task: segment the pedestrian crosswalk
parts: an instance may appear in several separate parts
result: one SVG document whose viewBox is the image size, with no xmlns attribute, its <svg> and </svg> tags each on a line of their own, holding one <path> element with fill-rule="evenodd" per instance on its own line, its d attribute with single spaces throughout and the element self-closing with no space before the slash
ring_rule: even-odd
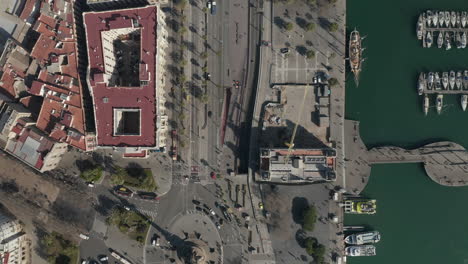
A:
<svg viewBox="0 0 468 264">
<path fill-rule="evenodd" d="M 155 219 L 157 215 L 157 213 L 154 209 L 154 211 L 142 209 L 140 208 L 138 208 L 137 211 L 142 214 L 147 216 L 153 219 Z"/>
</svg>

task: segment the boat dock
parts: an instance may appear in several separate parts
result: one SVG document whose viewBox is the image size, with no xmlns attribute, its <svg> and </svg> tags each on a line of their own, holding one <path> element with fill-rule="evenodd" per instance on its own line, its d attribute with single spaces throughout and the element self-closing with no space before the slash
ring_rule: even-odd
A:
<svg viewBox="0 0 468 264">
<path fill-rule="evenodd" d="M 444 48 L 449 51 L 452 47 L 452 43 L 457 48 L 466 48 L 467 44 L 468 24 L 468 15 L 466 11 L 461 12 L 455 11 L 443 11 L 429 10 L 420 14 L 416 27 L 416 33 L 419 40 L 422 40 L 422 47 L 429 48 L 433 46 L 440 48 Z"/>
</svg>

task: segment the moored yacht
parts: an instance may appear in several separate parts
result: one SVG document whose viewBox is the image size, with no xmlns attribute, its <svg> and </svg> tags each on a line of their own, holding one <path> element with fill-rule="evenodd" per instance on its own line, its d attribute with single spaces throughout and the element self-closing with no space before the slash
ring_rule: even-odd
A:
<svg viewBox="0 0 468 264">
<path fill-rule="evenodd" d="M 435 72 L 434 79 L 434 89 L 437 90 L 441 90 L 441 84 L 439 74 L 438 72 Z"/>
<path fill-rule="evenodd" d="M 468 89 L 468 70 L 465 70 L 464 72 L 464 76 L 463 83 L 464 89 Z"/>
<path fill-rule="evenodd" d="M 434 27 L 437 27 L 438 25 L 438 15 L 437 11 L 434 11 L 432 18 L 432 23 Z"/>
<path fill-rule="evenodd" d="M 351 245 L 361 245 L 366 244 L 377 243 L 380 241 L 381 237 L 379 232 L 377 231 L 372 231 L 368 232 L 363 232 L 352 234 L 348 236 L 345 237 L 345 243 Z"/>
<path fill-rule="evenodd" d="M 371 245 L 357 245 L 353 246 L 350 246 L 345 248 L 345 254 L 348 256 L 375 256 L 376 254 L 376 250 L 375 246 Z"/>
<path fill-rule="evenodd" d="M 429 72 L 428 74 L 427 81 L 427 86 L 429 89 L 433 89 L 432 88 L 434 81 L 434 74 L 433 72 Z"/>
<path fill-rule="evenodd" d="M 417 33 L 417 37 L 420 41 L 422 39 L 423 35 L 423 29 L 424 19 L 422 14 L 421 14 L 418 19 L 417 27 L 416 31 Z"/>
<path fill-rule="evenodd" d="M 461 48 L 466 48 L 467 43 L 467 39 L 466 32 L 462 32 L 464 33 L 461 35 Z"/>
<path fill-rule="evenodd" d="M 444 41 L 444 34 L 441 30 L 441 32 L 439 32 L 439 35 L 437 39 L 437 46 L 438 48 L 442 48 Z"/>
<path fill-rule="evenodd" d="M 425 77 L 426 77 L 424 73 L 420 73 L 418 83 L 418 95 L 422 95 L 425 87 L 426 85 L 426 81 Z"/>
<path fill-rule="evenodd" d="M 461 33 L 455 32 L 454 31 L 455 39 L 455 44 L 458 49 L 460 49 L 462 45 L 461 42 Z"/>
<path fill-rule="evenodd" d="M 456 15 L 455 11 L 451 11 L 450 20 L 452 27 L 455 27 L 456 25 Z"/>
<path fill-rule="evenodd" d="M 445 42 L 446 50 L 450 50 L 451 48 L 450 32 L 446 32 L 445 35 Z"/>
<path fill-rule="evenodd" d="M 439 11 L 438 15 L 439 13 L 438 18 L 439 26 L 442 27 L 444 26 L 444 13 L 443 11 Z"/>
<path fill-rule="evenodd" d="M 444 20 L 446 27 L 450 27 L 450 13 L 449 11 L 445 11 L 444 14 Z"/>
<path fill-rule="evenodd" d="M 460 71 L 459 70 L 456 74 L 456 85 L 457 89 L 461 90 L 463 88 L 462 85 L 462 81 L 463 77 L 462 76 L 462 72 Z"/>
<path fill-rule="evenodd" d="M 429 114 L 428 113 L 429 107 L 429 98 L 426 94 L 424 97 L 423 106 L 423 110 L 425 115 Z"/>
<path fill-rule="evenodd" d="M 461 26 L 464 28 L 466 25 L 467 16 L 467 12 L 465 11 L 464 10 L 461 14 Z"/>
<path fill-rule="evenodd" d="M 463 111 L 465 111 L 467 106 L 468 95 L 464 94 L 461 97 L 461 104 Z"/>
<path fill-rule="evenodd" d="M 431 10 L 428 10 L 426 13 L 426 18 L 427 26 L 430 27 L 431 27 L 432 22 L 432 18 L 433 14 Z"/>
<path fill-rule="evenodd" d="M 456 27 L 460 27 L 461 23 L 461 17 L 459 12 L 456 12 Z"/>
<path fill-rule="evenodd" d="M 455 83 L 456 75 L 454 71 L 450 71 L 449 76 L 449 82 L 450 88 L 452 91 L 455 87 Z"/>
<path fill-rule="evenodd" d="M 447 90 L 449 84 L 448 80 L 448 76 L 449 76 L 448 72 L 443 72 L 442 75 L 442 84 L 444 89 Z"/>
<path fill-rule="evenodd" d="M 438 94 L 436 100 L 436 109 L 438 114 L 440 114 L 442 110 L 443 102 L 443 96 L 442 94 Z"/>
<path fill-rule="evenodd" d="M 426 41 L 426 47 L 430 48 L 431 47 L 433 42 L 432 33 L 433 32 L 429 31 L 427 32 Z"/>
</svg>

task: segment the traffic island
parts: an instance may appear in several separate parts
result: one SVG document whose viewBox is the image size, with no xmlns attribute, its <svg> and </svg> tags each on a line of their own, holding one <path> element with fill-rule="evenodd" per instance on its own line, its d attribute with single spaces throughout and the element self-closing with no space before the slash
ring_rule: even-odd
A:
<svg viewBox="0 0 468 264">
<path fill-rule="evenodd" d="M 126 235 L 130 238 L 142 244 L 143 243 L 149 228 L 150 221 L 144 216 L 136 212 L 122 208 L 115 208 L 107 219 L 107 224 L 116 226 L 120 232 Z"/>
</svg>

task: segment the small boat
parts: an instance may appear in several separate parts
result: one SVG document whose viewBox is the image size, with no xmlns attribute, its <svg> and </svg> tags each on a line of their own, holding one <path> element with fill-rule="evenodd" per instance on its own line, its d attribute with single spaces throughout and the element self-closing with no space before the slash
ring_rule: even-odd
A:
<svg viewBox="0 0 468 264">
<path fill-rule="evenodd" d="M 426 41 L 426 45 L 429 49 L 431 47 L 433 42 L 432 33 L 433 32 L 429 31 L 427 32 Z"/>
<path fill-rule="evenodd" d="M 466 32 L 462 32 L 464 33 L 461 35 L 461 48 L 466 48 L 467 43 L 467 39 Z"/>
<path fill-rule="evenodd" d="M 455 85 L 456 75 L 454 71 L 450 71 L 449 76 L 449 82 L 450 88 L 452 91 L 455 87 Z"/>
<path fill-rule="evenodd" d="M 437 27 L 438 25 L 438 15 L 437 11 L 434 11 L 432 18 L 432 23 L 434 27 Z"/>
<path fill-rule="evenodd" d="M 461 70 L 460 72 L 459 70 L 456 74 L 456 83 L 455 81 L 457 89 L 460 90 L 463 88 L 462 85 L 462 81 L 463 79 Z"/>
<path fill-rule="evenodd" d="M 426 85 L 426 77 L 424 73 L 420 73 L 418 81 L 418 95 L 422 95 L 425 87 Z"/>
<path fill-rule="evenodd" d="M 443 11 L 439 11 L 438 22 L 439 22 L 439 26 L 442 27 L 444 26 L 444 13 Z"/>
<path fill-rule="evenodd" d="M 444 41 L 444 33 L 441 31 L 439 34 L 438 38 L 437 39 L 437 46 L 438 48 L 442 48 Z"/>
<path fill-rule="evenodd" d="M 443 72 L 442 75 L 442 84 L 444 89 L 447 90 L 448 88 L 449 83 L 448 80 L 448 76 L 449 76 L 448 72 Z"/>
<path fill-rule="evenodd" d="M 444 14 L 444 20 L 446 27 L 450 27 L 450 13 L 449 11 L 445 11 Z"/>
<path fill-rule="evenodd" d="M 445 42 L 446 50 L 450 50 L 451 48 L 451 39 L 450 34 L 451 33 L 447 32 L 445 34 Z"/>
<path fill-rule="evenodd" d="M 427 79 L 427 87 L 430 89 L 432 89 L 432 87 L 434 83 L 434 74 L 433 72 L 429 72 Z"/>
<path fill-rule="evenodd" d="M 442 110 L 443 102 L 443 96 L 442 94 L 438 94 L 436 100 L 436 109 L 438 114 L 440 114 Z"/>
<path fill-rule="evenodd" d="M 352 234 L 348 236 L 345 237 L 345 243 L 351 245 L 358 245 L 378 243 L 380 241 L 381 237 L 379 232 L 377 231 L 371 231 L 369 232 L 363 232 Z"/>
<path fill-rule="evenodd" d="M 461 33 L 454 32 L 455 36 L 455 44 L 458 49 L 460 49 L 462 45 L 461 42 Z"/>
<path fill-rule="evenodd" d="M 427 26 L 430 27 L 431 27 L 432 21 L 432 17 L 433 15 L 431 10 L 428 10 L 426 13 L 426 18 Z"/>
<path fill-rule="evenodd" d="M 464 28 L 466 26 L 467 18 L 467 12 L 465 11 L 464 10 L 461 14 L 461 26 Z"/>
<path fill-rule="evenodd" d="M 464 89 L 468 89 L 468 70 L 465 70 L 464 72 L 464 76 L 463 83 Z"/>
<path fill-rule="evenodd" d="M 422 39 L 423 35 L 424 19 L 422 14 L 421 14 L 418 19 L 417 27 L 416 31 L 417 33 L 417 37 L 420 41 Z"/>
<path fill-rule="evenodd" d="M 437 90 L 441 90 L 441 84 L 439 74 L 438 72 L 435 72 L 434 86 L 435 88 L 433 89 Z"/>
<path fill-rule="evenodd" d="M 459 12 L 456 12 L 456 27 L 460 27 L 461 23 L 461 16 Z"/>
<path fill-rule="evenodd" d="M 375 256 L 376 254 L 376 250 L 375 246 L 371 245 L 357 245 L 353 246 L 350 246 L 345 248 L 345 254 L 348 256 Z"/>
<path fill-rule="evenodd" d="M 468 95 L 464 94 L 461 97 L 461 102 L 462 110 L 465 111 L 467 106 L 467 103 Z"/>
<path fill-rule="evenodd" d="M 450 20 L 452 27 L 455 27 L 456 25 L 456 13 L 453 11 L 452 11 L 450 16 Z"/>
<path fill-rule="evenodd" d="M 375 214 L 376 212 L 376 200 L 372 199 L 368 199 L 358 198 L 359 199 L 345 200 L 344 203 L 344 211 L 345 213 L 356 214 Z"/>
<path fill-rule="evenodd" d="M 424 97 L 423 106 L 423 110 L 425 115 L 429 114 L 428 113 L 429 107 L 429 98 L 426 94 Z"/>
</svg>

